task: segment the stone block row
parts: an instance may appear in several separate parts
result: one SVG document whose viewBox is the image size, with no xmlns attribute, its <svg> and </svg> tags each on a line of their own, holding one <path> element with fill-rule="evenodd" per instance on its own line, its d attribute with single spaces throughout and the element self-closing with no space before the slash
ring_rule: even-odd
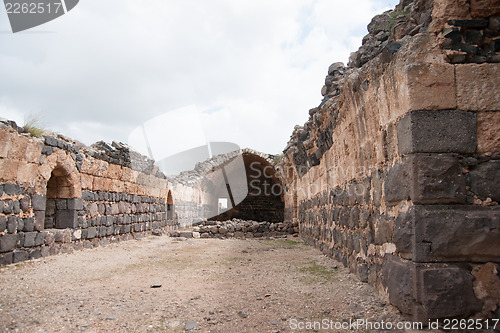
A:
<svg viewBox="0 0 500 333">
<path fill-rule="evenodd" d="M 105 228 L 100 229 L 76 230 L 64 229 L 58 230 L 54 229 L 41 232 L 29 233 L 21 233 L 5 238 L 5 236 L 0 237 L 0 266 L 53 255 L 61 253 L 70 253 L 76 250 L 80 250 L 87 249 L 136 238 L 141 238 L 145 235 L 150 234 L 153 229 L 158 233 L 166 226 L 166 222 L 155 222 L 148 225 L 141 224 L 133 225 L 128 233 L 122 233 L 118 230 L 112 230 Z"/>
<path fill-rule="evenodd" d="M 141 203 L 145 203 L 164 204 L 164 200 L 147 196 L 143 196 L 125 193 L 110 192 L 102 191 L 82 191 L 82 199 L 86 201 L 101 201 L 118 202 Z"/>
<path fill-rule="evenodd" d="M 411 200 L 414 204 L 476 204 L 475 197 L 483 201 L 500 202 L 500 196 L 500 161 L 489 157 L 466 157 L 455 154 L 419 153 L 403 157 L 402 162 L 394 166 L 389 170 L 384 183 L 384 189 L 385 201 L 388 206 L 396 205 L 401 201 Z"/>
<path fill-rule="evenodd" d="M 422 264 L 402 259 L 396 256 L 389 255 L 385 257 L 382 274 L 383 283 L 388 292 L 391 303 L 395 305 L 405 314 L 411 316 L 414 321 L 426 322 L 430 319 L 447 318 L 466 318 L 470 315 L 481 310 L 483 303 L 475 296 L 473 282 L 475 278 L 465 266 L 453 264 L 441 264 L 430 263 Z"/>
<path fill-rule="evenodd" d="M 442 34 L 445 40 L 442 45 L 442 49 L 458 51 L 450 54 L 448 58 L 451 63 L 473 63 L 500 62 L 500 16 L 493 16 L 483 19 L 453 19 L 448 21 L 448 26 L 442 29 Z"/>
<path fill-rule="evenodd" d="M 500 261 L 500 228 L 500 210 L 499 206 L 489 207 L 475 207 L 467 206 L 417 205 L 412 207 L 405 213 L 401 213 L 397 219 L 394 240 L 399 255 L 416 263 L 435 262 L 475 262 Z"/>
</svg>

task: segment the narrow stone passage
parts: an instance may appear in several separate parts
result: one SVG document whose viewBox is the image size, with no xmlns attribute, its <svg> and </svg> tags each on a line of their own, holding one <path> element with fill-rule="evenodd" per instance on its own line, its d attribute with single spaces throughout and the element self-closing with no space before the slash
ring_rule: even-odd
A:
<svg viewBox="0 0 500 333">
<path fill-rule="evenodd" d="M 8 266 L 0 269 L 0 331 L 111 332 L 177 332 L 189 330 L 203 332 L 290 332 L 295 327 L 316 321 L 326 320 L 333 325 L 344 321 L 364 319 L 373 323 L 402 320 L 395 309 L 377 296 L 373 288 L 360 282 L 343 267 L 302 242 L 298 237 L 252 240 L 188 239 L 150 236 L 145 238 Z M 361 326 L 356 332 L 368 331 Z M 334 329 L 321 331 L 351 331 Z"/>
</svg>

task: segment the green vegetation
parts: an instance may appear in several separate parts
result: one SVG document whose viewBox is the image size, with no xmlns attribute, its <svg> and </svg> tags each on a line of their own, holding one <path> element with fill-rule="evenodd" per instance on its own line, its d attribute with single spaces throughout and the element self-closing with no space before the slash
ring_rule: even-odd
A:
<svg viewBox="0 0 500 333">
<path fill-rule="evenodd" d="M 284 156 L 284 155 L 282 152 L 281 154 L 275 155 L 274 160 L 273 158 L 273 163 L 276 164 L 278 164 Z"/>
<path fill-rule="evenodd" d="M 41 124 L 41 114 L 35 114 L 37 115 L 29 114 L 25 119 L 24 124 L 22 128 L 35 137 L 41 137 L 46 131 Z"/>
<path fill-rule="evenodd" d="M 389 31 L 391 31 L 394 26 L 397 22 L 400 17 L 402 16 L 406 16 L 411 13 L 411 9 L 408 5 L 405 9 L 401 10 L 394 10 L 389 14 L 390 16 L 390 26 Z"/>
<path fill-rule="evenodd" d="M 298 241 L 296 241 L 288 239 L 274 239 L 270 240 L 265 240 L 265 242 L 271 244 L 269 245 L 274 245 L 277 247 L 287 247 L 301 245 L 307 245 L 306 243 Z"/>
<path fill-rule="evenodd" d="M 232 258 L 228 258 L 225 260 L 229 263 L 243 262 L 247 262 L 249 260 L 241 257 L 230 257 Z"/>
<path fill-rule="evenodd" d="M 312 262 L 309 262 L 308 266 L 300 268 L 299 271 L 304 273 L 308 273 L 322 281 L 324 283 L 329 281 L 336 275 L 336 271 L 327 268 L 327 267 L 320 265 L 316 262 L 314 261 L 310 261 Z"/>
<path fill-rule="evenodd" d="M 300 245 L 304 245 L 305 243 L 297 241 L 286 239 L 281 239 L 277 241 L 280 242 L 284 244 L 285 245 L 293 245 L 291 246 Z"/>
</svg>

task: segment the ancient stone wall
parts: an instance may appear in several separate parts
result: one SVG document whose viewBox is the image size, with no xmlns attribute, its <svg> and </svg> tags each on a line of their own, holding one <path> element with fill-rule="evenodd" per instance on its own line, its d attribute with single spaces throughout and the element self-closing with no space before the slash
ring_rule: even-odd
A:
<svg viewBox="0 0 500 333">
<path fill-rule="evenodd" d="M 143 232 L 174 227 L 173 217 L 167 216 L 167 197 L 168 183 L 151 160 L 133 151 L 123 144 L 114 143 L 110 146 L 102 142 L 88 147 L 61 136 L 34 137 L 17 127 L 15 123 L 3 121 L 0 126 L 0 264 L 3 265 L 75 249 L 88 248 L 133 237 Z"/>
<path fill-rule="evenodd" d="M 221 154 L 197 164 L 193 170 L 183 172 L 178 176 L 168 177 L 177 198 L 175 204 L 178 224 L 183 228 L 189 227 L 193 224 L 209 219 L 223 221 L 235 218 L 253 220 L 261 222 L 283 222 L 283 215 L 284 207 L 281 182 L 277 177 L 273 161 L 273 156 L 262 153 L 247 148 L 225 154 Z M 227 200 L 228 205 L 227 209 L 219 209 L 218 200 L 222 198 Z"/>
<path fill-rule="evenodd" d="M 322 91 L 324 99 L 318 107 L 310 110 L 310 119 L 305 125 L 296 127 L 286 148 L 280 170 L 285 189 L 285 216 L 287 221 L 297 221 L 303 238 L 346 265 L 362 280 L 377 286 L 401 311 L 417 320 L 472 316 L 499 318 L 500 226 L 499 192 L 500 160 L 500 69 L 498 44 L 500 35 L 498 2 L 457 0 L 411 1 L 404 0 L 395 9 L 375 17 L 368 27 L 369 32 L 360 50 L 352 54 L 348 68 L 337 62 L 330 67 Z"/>
</svg>

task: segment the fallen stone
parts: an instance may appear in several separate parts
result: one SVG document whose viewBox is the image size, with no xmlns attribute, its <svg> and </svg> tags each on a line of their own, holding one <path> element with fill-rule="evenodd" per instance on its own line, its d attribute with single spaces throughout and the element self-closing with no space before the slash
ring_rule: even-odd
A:
<svg viewBox="0 0 500 333">
<path fill-rule="evenodd" d="M 192 321 L 187 321 L 185 325 L 185 331 L 190 331 L 194 329 L 197 329 L 199 326 L 196 322 Z"/>
<path fill-rule="evenodd" d="M 180 232 L 179 233 L 179 237 L 189 238 L 193 238 L 193 232 L 191 231 L 182 231 Z"/>
<path fill-rule="evenodd" d="M 248 316 L 248 315 L 245 311 L 241 310 L 237 312 L 238 316 L 240 316 L 242 318 L 247 318 Z"/>
</svg>

